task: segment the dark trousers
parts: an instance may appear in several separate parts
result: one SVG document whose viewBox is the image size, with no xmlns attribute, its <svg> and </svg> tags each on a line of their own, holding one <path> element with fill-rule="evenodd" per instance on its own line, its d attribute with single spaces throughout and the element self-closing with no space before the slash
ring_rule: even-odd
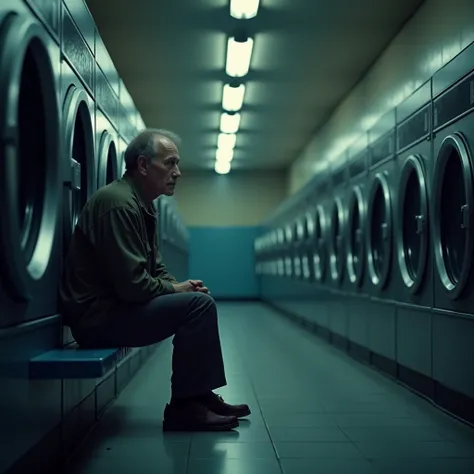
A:
<svg viewBox="0 0 474 474">
<path fill-rule="evenodd" d="M 173 397 L 192 397 L 226 385 L 226 381 L 218 327 L 218 319 L 215 301 L 210 295 L 197 292 L 189 292 L 160 296 L 144 304 L 125 305 L 115 312 L 109 322 L 99 327 L 78 331 L 71 331 L 81 347 L 139 347 L 154 344 L 174 335 L 171 385 Z"/>
</svg>

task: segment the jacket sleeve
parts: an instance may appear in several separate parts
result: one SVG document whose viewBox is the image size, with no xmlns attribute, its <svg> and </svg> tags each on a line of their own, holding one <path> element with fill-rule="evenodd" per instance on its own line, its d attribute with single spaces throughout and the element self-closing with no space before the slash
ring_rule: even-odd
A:
<svg viewBox="0 0 474 474">
<path fill-rule="evenodd" d="M 176 279 L 169 273 L 164 263 L 163 263 L 161 255 L 159 251 L 157 251 L 156 266 L 156 272 L 157 278 L 159 278 L 172 283 L 178 283 Z"/>
<path fill-rule="evenodd" d="M 147 270 L 147 250 L 144 246 L 139 232 L 140 226 L 140 218 L 136 211 L 124 207 L 111 210 L 100 218 L 96 235 L 96 244 L 100 258 L 101 270 L 105 273 L 108 280 L 117 294 L 125 301 L 138 303 L 147 301 L 157 296 L 174 293 L 175 291 L 170 281 L 152 277 Z"/>
</svg>

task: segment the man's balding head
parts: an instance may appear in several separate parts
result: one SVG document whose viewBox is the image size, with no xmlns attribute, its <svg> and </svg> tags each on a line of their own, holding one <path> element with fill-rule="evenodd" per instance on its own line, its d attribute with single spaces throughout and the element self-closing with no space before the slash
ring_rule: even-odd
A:
<svg viewBox="0 0 474 474">
<path fill-rule="evenodd" d="M 144 157 L 150 160 L 158 156 L 163 150 L 163 145 L 169 144 L 169 142 L 175 145 L 176 149 L 180 146 L 181 139 L 172 132 L 161 129 L 146 129 L 138 134 L 129 144 L 125 152 L 124 158 L 127 170 L 132 170 L 137 169 L 137 163 L 140 156 Z"/>
<path fill-rule="evenodd" d="M 181 175 L 178 167 L 179 161 L 179 156 L 178 147 L 180 144 L 180 140 L 178 136 L 172 132 L 160 129 L 146 129 L 131 141 L 125 152 L 124 158 L 127 170 L 143 189 L 149 200 L 155 200 L 160 194 L 173 195 L 176 182 Z"/>
</svg>

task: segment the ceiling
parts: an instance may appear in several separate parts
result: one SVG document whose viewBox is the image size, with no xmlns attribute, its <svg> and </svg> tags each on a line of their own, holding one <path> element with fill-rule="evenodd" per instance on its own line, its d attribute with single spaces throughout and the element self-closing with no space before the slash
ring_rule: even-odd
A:
<svg viewBox="0 0 474 474">
<path fill-rule="evenodd" d="M 360 79 L 419 6 L 421 0 L 285 0 L 261 0 L 258 15 L 251 20 L 236 20 L 229 15 L 229 0 L 86 0 L 105 44 L 119 73 L 128 89 L 147 126 L 171 129 L 182 137 L 181 160 L 182 168 L 187 170 L 214 169 L 222 100 L 222 88 L 228 79 L 225 72 L 227 38 L 242 28 L 255 39 L 249 74 L 243 78 L 246 90 L 232 169 L 285 169 L 295 160 L 313 135 Z"/>
</svg>

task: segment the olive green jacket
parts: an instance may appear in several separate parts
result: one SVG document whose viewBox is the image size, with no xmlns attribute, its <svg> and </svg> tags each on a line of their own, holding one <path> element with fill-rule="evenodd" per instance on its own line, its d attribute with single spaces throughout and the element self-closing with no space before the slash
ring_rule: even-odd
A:
<svg viewBox="0 0 474 474">
<path fill-rule="evenodd" d="M 59 306 L 65 324 L 77 329 L 97 326 L 113 317 L 114 309 L 132 303 L 144 303 L 158 296 L 174 293 L 173 283 L 177 283 L 174 277 L 170 275 L 162 261 L 157 244 L 157 213 L 152 203 L 147 204 L 141 197 L 139 190 L 126 172 L 123 177 L 98 190 L 85 205 L 74 231 L 65 263 L 59 294 Z"/>
</svg>

